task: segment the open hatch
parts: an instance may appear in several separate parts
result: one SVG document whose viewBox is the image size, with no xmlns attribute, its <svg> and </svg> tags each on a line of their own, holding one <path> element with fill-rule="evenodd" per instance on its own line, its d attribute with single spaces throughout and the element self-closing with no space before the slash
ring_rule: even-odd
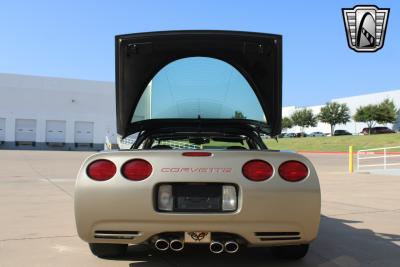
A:
<svg viewBox="0 0 400 267">
<path fill-rule="evenodd" d="M 153 129 L 165 128 L 169 129 L 187 127 L 221 127 L 244 128 L 274 136 L 280 133 L 281 127 L 282 86 L 281 81 L 281 36 L 261 33 L 226 31 L 169 31 L 132 34 L 116 36 L 116 73 L 117 131 L 122 138 L 135 133 Z"/>
</svg>

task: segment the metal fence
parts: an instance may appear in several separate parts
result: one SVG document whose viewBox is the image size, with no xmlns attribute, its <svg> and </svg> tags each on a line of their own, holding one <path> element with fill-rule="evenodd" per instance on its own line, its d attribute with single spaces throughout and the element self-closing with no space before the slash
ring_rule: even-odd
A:
<svg viewBox="0 0 400 267">
<path fill-rule="evenodd" d="M 400 146 L 394 146 L 392 147 L 387 147 L 368 149 L 361 150 L 357 151 L 356 157 L 357 163 L 357 170 L 359 171 L 372 169 L 383 169 L 385 170 L 389 168 L 400 168 Z"/>
<path fill-rule="evenodd" d="M 169 140 L 165 140 L 167 141 L 163 141 L 159 144 L 168 145 L 174 149 L 201 149 L 201 146 L 185 142 Z M 119 140 L 118 144 L 120 149 L 130 149 L 136 140 L 136 139 L 127 137 L 121 140 Z M 112 147 L 111 143 L 109 140 L 108 136 L 106 136 L 104 146 L 104 150 L 110 150 Z"/>
<path fill-rule="evenodd" d="M 123 139 L 118 138 L 117 140 L 118 146 L 121 149 L 130 149 L 135 142 L 136 140 L 136 138 L 133 138 L 127 137 Z"/>
<path fill-rule="evenodd" d="M 170 146 L 174 149 L 198 149 L 202 148 L 198 145 L 188 143 L 184 142 L 168 140 L 169 141 L 163 141 L 160 143 L 164 145 L 168 145 Z"/>
</svg>

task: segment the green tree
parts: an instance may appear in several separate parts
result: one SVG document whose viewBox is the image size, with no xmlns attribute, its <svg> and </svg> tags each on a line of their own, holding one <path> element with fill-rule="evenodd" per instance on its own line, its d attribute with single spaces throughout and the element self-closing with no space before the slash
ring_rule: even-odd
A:
<svg viewBox="0 0 400 267">
<path fill-rule="evenodd" d="M 293 124 L 299 126 L 301 129 L 302 136 L 303 134 L 305 126 L 306 127 L 312 127 L 316 126 L 317 122 L 317 118 L 313 113 L 311 109 L 304 108 L 302 109 L 297 110 L 291 115 L 291 119 L 293 122 Z"/>
<path fill-rule="evenodd" d="M 284 117 L 282 120 L 282 129 L 286 130 L 289 129 L 293 127 L 293 121 L 288 117 Z"/>
<path fill-rule="evenodd" d="M 353 117 L 356 122 L 362 122 L 366 123 L 370 134 L 371 130 L 371 129 L 375 124 L 377 120 L 377 117 L 378 107 L 379 106 L 370 104 L 371 105 L 362 106 L 357 109 L 355 114 L 354 117 Z"/>
<path fill-rule="evenodd" d="M 325 123 L 330 124 L 331 130 L 331 134 L 333 137 L 335 126 L 339 124 L 344 124 L 350 121 L 350 111 L 347 105 L 343 103 L 344 104 L 342 104 L 335 102 L 328 102 L 325 106 L 321 108 L 318 118 L 320 121 Z"/>
<path fill-rule="evenodd" d="M 389 99 L 385 99 L 384 101 L 377 105 L 377 109 L 376 120 L 379 123 L 384 124 L 389 123 L 393 123 L 396 121 L 397 117 L 397 110 L 395 105 L 393 101 Z"/>
<path fill-rule="evenodd" d="M 236 110 L 233 117 L 235 119 L 246 119 L 246 115 L 245 117 L 244 114 L 240 111 L 238 111 Z"/>
<path fill-rule="evenodd" d="M 388 99 L 386 99 L 380 103 L 376 105 L 372 105 L 372 104 L 364 106 L 359 107 L 356 112 L 354 116 L 354 120 L 358 122 L 362 122 L 366 123 L 370 134 L 371 132 L 371 128 L 375 126 L 376 123 L 386 124 L 387 123 L 395 123 L 397 116 L 397 110 L 395 105 L 393 101 Z"/>
</svg>

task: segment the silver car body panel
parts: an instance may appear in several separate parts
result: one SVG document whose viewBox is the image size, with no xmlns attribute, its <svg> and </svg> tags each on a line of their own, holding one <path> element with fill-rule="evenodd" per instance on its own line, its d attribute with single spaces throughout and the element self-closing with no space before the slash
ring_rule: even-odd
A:
<svg viewBox="0 0 400 267">
<path fill-rule="evenodd" d="M 151 237 L 160 233 L 169 232 L 203 231 L 210 232 L 224 232 L 238 235 L 248 242 L 248 246 L 269 246 L 289 244 L 308 244 L 317 237 L 320 218 L 320 189 L 317 174 L 311 162 L 303 156 L 295 153 L 274 151 L 238 151 L 206 150 L 212 152 L 212 157 L 185 157 L 181 154 L 187 150 L 137 150 L 135 151 L 114 151 L 97 153 L 85 160 L 77 176 L 75 195 L 75 215 L 77 228 L 80 238 L 89 243 L 121 243 L 138 244 L 148 241 Z M 160 183 L 169 183 L 171 182 L 195 182 L 236 184 L 239 190 L 238 199 L 238 209 L 231 213 L 163 213 L 155 210 L 155 187 Z M 142 181 L 130 181 L 120 174 L 121 167 L 126 161 L 137 158 L 148 160 L 154 169 L 150 177 Z M 258 182 L 250 181 L 243 176 L 241 169 L 246 162 L 255 159 L 268 161 L 274 168 L 274 175 L 266 181 Z M 99 159 L 108 159 L 117 166 L 117 173 L 110 180 L 99 182 L 88 177 L 86 171 L 88 164 Z M 308 176 L 300 182 L 287 182 L 278 175 L 279 164 L 289 160 L 296 160 L 305 164 L 309 170 Z M 130 238 L 118 239 L 95 237 L 96 232 L 125 232 L 131 234 Z M 298 232 L 299 236 L 293 239 L 276 236 L 279 232 Z M 262 237 L 263 233 L 272 235 Z"/>
</svg>

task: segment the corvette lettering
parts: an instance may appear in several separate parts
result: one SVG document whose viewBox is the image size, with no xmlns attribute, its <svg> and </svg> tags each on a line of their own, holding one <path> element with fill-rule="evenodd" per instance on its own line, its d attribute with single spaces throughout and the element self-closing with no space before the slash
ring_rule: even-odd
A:
<svg viewBox="0 0 400 267">
<path fill-rule="evenodd" d="M 183 168 L 175 167 L 173 168 L 163 168 L 162 167 L 161 172 L 166 173 L 231 173 L 232 169 L 233 168 Z"/>
</svg>

